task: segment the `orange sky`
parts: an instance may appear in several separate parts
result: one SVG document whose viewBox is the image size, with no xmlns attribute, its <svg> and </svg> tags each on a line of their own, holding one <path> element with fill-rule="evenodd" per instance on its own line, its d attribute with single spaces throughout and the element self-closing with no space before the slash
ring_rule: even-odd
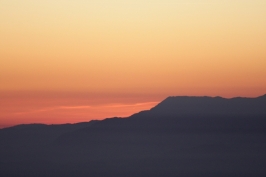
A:
<svg viewBox="0 0 266 177">
<path fill-rule="evenodd" d="M 52 0 L 0 0 L 0 7 L 0 113 L 0 126 L 34 122 L 53 123 L 78 122 L 92 119 L 116 116 L 126 116 L 144 109 L 148 109 L 166 97 L 172 95 L 202 95 L 231 97 L 236 96 L 258 96 L 266 93 L 266 5 L 265 0 L 225 0 L 221 1 L 205 0 L 73 0 L 66 1 L 62 0 L 56 1 Z"/>
</svg>

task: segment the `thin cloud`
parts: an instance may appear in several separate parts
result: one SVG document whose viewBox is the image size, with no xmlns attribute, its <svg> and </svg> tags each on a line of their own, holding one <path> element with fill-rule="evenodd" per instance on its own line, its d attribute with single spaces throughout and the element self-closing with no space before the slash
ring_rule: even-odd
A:
<svg viewBox="0 0 266 177">
<path fill-rule="evenodd" d="M 158 102 L 143 102 L 143 103 L 125 104 L 118 104 L 104 105 L 94 106 L 88 105 L 70 106 L 61 106 L 51 107 L 39 109 L 28 111 L 13 113 L 19 115 L 25 114 L 29 114 L 43 112 L 47 112 L 57 110 L 65 110 L 82 109 L 100 109 L 104 110 L 106 108 L 115 108 L 132 107 L 136 107 L 152 105 L 151 106 L 158 104 Z"/>
<path fill-rule="evenodd" d="M 92 106 L 86 105 L 82 106 L 61 106 L 57 108 L 59 109 L 83 109 L 92 108 Z"/>
</svg>

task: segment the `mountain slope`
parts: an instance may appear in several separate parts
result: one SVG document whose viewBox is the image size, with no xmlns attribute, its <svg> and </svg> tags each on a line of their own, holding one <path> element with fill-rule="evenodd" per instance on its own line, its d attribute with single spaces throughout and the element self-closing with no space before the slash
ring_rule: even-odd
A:
<svg viewBox="0 0 266 177">
<path fill-rule="evenodd" d="M 239 97 L 237 98 L 227 99 L 220 97 L 169 97 L 150 110 L 156 115 L 196 115 L 216 115 L 214 116 L 220 115 L 224 116 L 229 115 L 229 116 L 236 115 L 241 115 L 245 116 L 250 115 L 266 115 L 266 95 L 256 98 L 243 98 Z"/>
<path fill-rule="evenodd" d="M 0 176 L 7 176 L 37 176 L 105 176 L 109 177 L 118 176 L 171 176 L 249 176 L 261 177 L 266 175 L 265 167 L 266 163 L 266 95 L 256 98 L 238 98 L 226 99 L 218 97 L 169 97 L 150 110 L 141 112 L 133 115 L 128 118 L 111 118 L 88 125 L 82 124 L 82 126 L 70 125 L 72 131 L 61 131 L 63 126 L 59 126 L 48 136 L 41 136 L 37 133 L 34 139 L 26 140 L 25 131 L 32 128 L 26 127 L 21 133 L 22 139 L 13 139 L 15 147 L 0 149 Z M 0 137 L 7 137 L 12 133 L 18 133 L 17 128 L 8 129 L 9 133 L 5 134 L 0 129 Z M 22 151 L 15 152 L 15 149 L 22 146 Z M 3 154 L 13 155 L 12 159 Z M 49 130 L 44 130 L 44 134 L 49 134 Z M 0 145 L 5 141 L 0 138 Z M 13 145 L 5 142 L 8 147 Z M 39 132 L 36 129 L 31 132 Z"/>
</svg>

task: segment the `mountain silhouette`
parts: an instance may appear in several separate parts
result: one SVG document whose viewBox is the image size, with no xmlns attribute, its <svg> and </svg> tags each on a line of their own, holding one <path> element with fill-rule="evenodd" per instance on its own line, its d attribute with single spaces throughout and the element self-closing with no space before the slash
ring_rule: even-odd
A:
<svg viewBox="0 0 266 177">
<path fill-rule="evenodd" d="M 209 97 L 169 97 L 163 101 L 155 107 L 150 110 L 158 115 L 158 114 L 165 115 L 194 115 L 251 115 L 255 115 L 266 114 L 265 103 L 266 95 L 254 99 L 250 98 L 237 98 L 227 99 L 219 97 L 213 97 L 215 98 Z"/>
<path fill-rule="evenodd" d="M 193 177 L 198 176 L 247 176 L 262 177 L 266 176 L 266 95 L 255 98 L 237 98 L 227 99 L 219 97 L 192 97 L 180 96 L 167 98 L 150 110 L 139 112 L 127 118 L 110 118 L 100 121 L 93 121 L 86 123 L 58 125 L 43 125 L 39 124 L 21 125 L 0 130 L 0 176 L 90 176 L 97 177 L 138 176 L 142 177 L 151 176 L 155 177 L 164 176 L 174 177 L 179 176 Z"/>
</svg>

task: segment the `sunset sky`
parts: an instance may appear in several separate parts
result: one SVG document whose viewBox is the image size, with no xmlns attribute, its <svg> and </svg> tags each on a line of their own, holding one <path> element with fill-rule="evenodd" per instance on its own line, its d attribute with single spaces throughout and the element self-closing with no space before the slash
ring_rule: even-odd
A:
<svg viewBox="0 0 266 177">
<path fill-rule="evenodd" d="M 238 96 L 255 97 L 266 93 L 266 0 L 260 0 L 109 0 L 0 0 L 0 127 L 24 123 L 71 123 L 117 116 L 125 117 L 144 109 L 149 109 L 168 96 L 177 95 L 214 96 L 233 97 Z"/>
</svg>

